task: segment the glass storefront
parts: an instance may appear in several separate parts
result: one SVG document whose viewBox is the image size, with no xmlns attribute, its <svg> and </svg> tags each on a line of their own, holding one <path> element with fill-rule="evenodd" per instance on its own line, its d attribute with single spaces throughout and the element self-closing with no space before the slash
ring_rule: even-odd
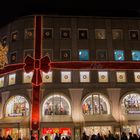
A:
<svg viewBox="0 0 140 140">
<path fill-rule="evenodd" d="M 58 135 L 61 134 L 61 140 L 62 138 L 68 136 L 66 137 L 71 137 L 71 129 L 69 128 L 43 128 L 42 130 L 42 134 L 43 138 L 43 140 L 46 135 L 49 137 L 49 140 L 54 140 L 54 139 L 56 135 L 56 132 Z"/>
</svg>

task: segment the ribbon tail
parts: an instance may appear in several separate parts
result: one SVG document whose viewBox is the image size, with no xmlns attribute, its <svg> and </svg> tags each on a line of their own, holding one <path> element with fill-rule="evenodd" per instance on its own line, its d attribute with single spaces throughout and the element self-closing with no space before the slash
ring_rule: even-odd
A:
<svg viewBox="0 0 140 140">
<path fill-rule="evenodd" d="M 41 74 L 39 69 L 35 69 L 33 74 L 32 83 L 37 86 L 41 84 L 42 83 L 42 79 Z"/>
</svg>

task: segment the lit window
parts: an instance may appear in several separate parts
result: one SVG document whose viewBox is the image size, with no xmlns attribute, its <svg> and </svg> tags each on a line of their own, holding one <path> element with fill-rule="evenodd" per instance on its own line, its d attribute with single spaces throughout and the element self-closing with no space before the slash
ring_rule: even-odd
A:
<svg viewBox="0 0 140 140">
<path fill-rule="evenodd" d="M 116 72 L 117 82 L 126 82 L 126 73 L 124 72 Z"/>
<path fill-rule="evenodd" d="M 108 82 L 108 72 L 104 71 L 100 72 L 98 72 L 98 78 L 99 82 Z"/>
<path fill-rule="evenodd" d="M 7 103 L 5 111 L 6 110 L 5 114 L 6 112 L 6 117 L 12 117 L 25 116 L 29 116 L 29 104 L 27 100 L 26 101 L 25 97 L 21 96 L 14 96 L 10 98 Z"/>
<path fill-rule="evenodd" d="M 44 73 L 43 71 L 43 75 L 42 79 L 43 77 L 43 82 L 46 83 L 51 83 L 52 81 L 52 72 Z"/>
<path fill-rule="evenodd" d="M 50 115 L 71 115 L 71 108 L 70 103 L 67 98 L 58 94 L 54 94 L 56 95 L 49 96 L 45 101 L 43 105 L 43 116 Z"/>
<path fill-rule="evenodd" d="M 24 34 L 24 38 L 27 39 L 33 39 L 34 37 L 34 29 L 30 28 L 29 29 L 25 29 Z"/>
<path fill-rule="evenodd" d="M 82 110 L 84 115 L 88 115 L 101 114 L 110 114 L 110 106 L 108 100 L 103 96 L 99 94 L 92 94 L 85 98 L 82 104 Z"/>
<path fill-rule="evenodd" d="M 129 39 L 132 40 L 138 40 L 139 33 L 138 30 L 129 30 Z"/>
<path fill-rule="evenodd" d="M 85 71 L 81 71 L 83 72 L 80 72 L 80 82 L 90 82 L 90 79 L 89 72 Z"/>
<path fill-rule="evenodd" d="M 9 85 L 11 85 L 15 84 L 16 76 L 15 72 L 14 74 L 10 74 L 9 77 Z"/>
<path fill-rule="evenodd" d="M 4 77 L 0 77 L 0 87 L 3 87 L 4 85 Z"/>
<path fill-rule="evenodd" d="M 136 50 L 132 50 L 132 60 L 136 61 L 140 61 L 140 51 Z"/>
<path fill-rule="evenodd" d="M 95 29 L 95 35 L 96 39 L 106 39 L 106 30 L 104 29 Z"/>
<path fill-rule="evenodd" d="M 121 107 L 123 114 L 136 114 L 140 115 L 140 106 L 139 108 L 140 104 L 140 95 L 137 93 L 131 93 L 130 95 L 130 93 L 124 97 L 121 102 Z"/>
<path fill-rule="evenodd" d="M 123 38 L 123 34 L 121 29 L 112 29 L 112 39 L 115 40 L 121 40 Z"/>
<path fill-rule="evenodd" d="M 79 50 L 79 59 L 80 61 L 84 61 L 89 60 L 89 54 L 88 50 Z"/>
<path fill-rule="evenodd" d="M 67 71 L 68 72 L 61 72 L 61 82 L 66 83 L 72 82 L 71 81 L 71 72 Z"/>
<path fill-rule="evenodd" d="M 31 83 L 33 74 L 33 72 L 28 73 L 24 72 L 24 77 L 23 82 L 26 83 Z"/>
<path fill-rule="evenodd" d="M 123 61 L 124 59 L 124 51 L 122 50 L 115 50 L 114 53 L 114 57 L 116 61 Z"/>
<path fill-rule="evenodd" d="M 136 82 L 140 82 L 140 72 L 134 72 L 134 81 Z"/>
</svg>

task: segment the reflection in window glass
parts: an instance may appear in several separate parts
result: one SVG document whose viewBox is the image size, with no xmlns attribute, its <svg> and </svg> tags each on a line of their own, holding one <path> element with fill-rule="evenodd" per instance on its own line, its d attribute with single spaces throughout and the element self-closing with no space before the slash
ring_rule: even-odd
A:
<svg viewBox="0 0 140 140">
<path fill-rule="evenodd" d="M 33 74 L 33 72 L 28 73 L 24 72 L 24 77 L 23 82 L 26 83 L 31 83 L 32 78 Z"/>
<path fill-rule="evenodd" d="M 93 95 L 88 96 L 83 102 L 82 104 L 82 108 L 83 114 L 87 115 L 100 114 L 110 114 L 110 107 L 108 102 L 106 98 L 99 94 L 95 95 L 91 94 Z"/>
<path fill-rule="evenodd" d="M 11 117 L 24 116 L 28 116 L 29 114 L 29 104 L 26 99 L 22 96 L 15 96 L 11 98 L 10 99 L 7 104 L 6 107 L 6 117 L 11 116 Z"/>
<path fill-rule="evenodd" d="M 79 60 L 81 61 L 83 61 L 86 60 L 84 61 L 89 60 L 89 54 L 88 50 L 79 50 Z"/>
<path fill-rule="evenodd" d="M 49 97 L 48 97 L 44 103 L 43 106 L 43 115 L 70 115 L 71 113 L 71 109 L 69 101 L 63 96 L 58 95 L 54 95 Z"/>
<path fill-rule="evenodd" d="M 132 60 L 136 61 L 140 61 L 140 51 L 136 50 L 133 50 L 132 53 Z"/>
<path fill-rule="evenodd" d="M 133 94 L 129 94 L 125 96 L 122 100 L 121 104 L 122 110 L 124 114 L 140 114 L 140 95 L 136 93 L 131 93 Z"/>
<path fill-rule="evenodd" d="M 114 59 L 117 61 L 123 61 L 124 59 L 124 51 L 122 50 L 115 50 L 114 53 Z"/>
</svg>

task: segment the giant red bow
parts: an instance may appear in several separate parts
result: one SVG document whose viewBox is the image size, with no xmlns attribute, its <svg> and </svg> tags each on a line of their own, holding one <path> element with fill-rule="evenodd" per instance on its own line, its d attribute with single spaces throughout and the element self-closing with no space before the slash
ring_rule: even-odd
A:
<svg viewBox="0 0 140 140">
<path fill-rule="evenodd" d="M 47 73 L 50 69 L 50 65 L 48 64 L 50 64 L 50 60 L 48 56 L 46 56 L 40 59 L 33 59 L 32 57 L 28 56 L 27 56 L 25 60 L 25 64 L 24 69 L 26 73 L 28 73 L 32 71 L 34 71 L 33 74 L 32 83 L 36 85 L 40 85 L 42 83 L 41 72 L 42 71 Z"/>
</svg>

